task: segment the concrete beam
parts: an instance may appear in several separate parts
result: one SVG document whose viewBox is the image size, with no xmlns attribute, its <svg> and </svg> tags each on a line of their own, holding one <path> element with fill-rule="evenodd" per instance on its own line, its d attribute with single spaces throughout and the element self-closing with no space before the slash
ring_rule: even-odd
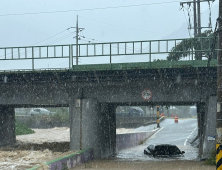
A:
<svg viewBox="0 0 222 170">
<path fill-rule="evenodd" d="M 112 82 L 111 80 L 106 82 L 88 83 L 83 82 L 79 83 L 71 82 L 70 81 L 57 83 L 55 82 L 47 83 L 49 82 L 41 82 L 33 84 L 32 83 L 20 84 L 0 84 L 0 104 L 27 105 L 39 105 L 43 104 L 48 105 L 69 105 L 69 91 L 73 91 L 72 95 L 75 98 L 80 98 L 80 94 L 78 89 L 83 89 L 85 98 L 96 98 L 101 103 L 117 103 L 121 102 L 134 103 L 136 102 L 141 103 L 145 103 L 150 102 L 157 103 L 172 102 L 170 103 L 181 102 L 191 102 L 196 103 L 210 95 L 216 93 L 216 84 L 213 84 L 213 82 L 205 82 L 201 83 L 189 82 L 189 79 L 183 80 L 176 82 L 164 80 L 155 80 L 151 81 L 146 79 L 139 79 L 135 80 L 132 80 L 128 82 Z M 152 98 L 148 101 L 144 101 L 141 96 L 141 92 L 148 87 L 152 92 Z"/>
</svg>

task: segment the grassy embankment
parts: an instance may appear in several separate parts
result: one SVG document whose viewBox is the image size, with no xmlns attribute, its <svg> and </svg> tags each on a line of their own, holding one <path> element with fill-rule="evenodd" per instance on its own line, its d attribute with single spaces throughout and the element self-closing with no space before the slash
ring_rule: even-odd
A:
<svg viewBox="0 0 222 170">
<path fill-rule="evenodd" d="M 22 135 L 35 133 L 34 130 L 31 129 L 24 125 L 20 123 L 16 122 L 15 125 L 15 131 L 16 135 Z"/>
</svg>

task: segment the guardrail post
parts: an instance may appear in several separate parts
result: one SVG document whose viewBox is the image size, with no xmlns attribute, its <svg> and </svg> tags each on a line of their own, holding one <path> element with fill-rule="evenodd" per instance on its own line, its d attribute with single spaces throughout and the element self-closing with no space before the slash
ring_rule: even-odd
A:
<svg viewBox="0 0 222 170">
<path fill-rule="evenodd" d="M 34 48 L 32 46 L 32 69 L 34 72 Z"/>
<path fill-rule="evenodd" d="M 151 40 L 149 43 L 149 61 L 151 65 Z"/>
<path fill-rule="evenodd" d="M 73 54 L 72 45 L 69 45 L 69 69 L 72 69 L 73 65 Z"/>
<path fill-rule="evenodd" d="M 111 42 L 110 44 L 110 64 L 112 63 L 112 59 L 111 46 Z"/>
</svg>

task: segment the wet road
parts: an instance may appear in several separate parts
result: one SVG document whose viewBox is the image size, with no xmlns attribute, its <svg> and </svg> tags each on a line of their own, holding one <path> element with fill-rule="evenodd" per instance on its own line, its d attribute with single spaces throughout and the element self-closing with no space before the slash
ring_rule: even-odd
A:
<svg viewBox="0 0 222 170">
<path fill-rule="evenodd" d="M 161 122 L 160 124 L 161 128 L 143 144 L 139 146 L 124 150 L 120 151 L 117 155 L 116 157 L 117 159 L 130 160 L 157 160 L 157 159 L 149 156 L 143 154 L 143 151 L 148 145 L 153 144 L 172 144 L 176 145 L 183 151 L 185 151 L 184 157 L 176 158 L 173 159 L 188 160 L 193 160 L 197 159 L 198 153 L 198 149 L 191 146 L 190 145 L 190 141 L 196 136 L 197 132 L 197 119 L 195 118 L 193 119 L 179 119 L 179 123 L 175 123 L 173 119 L 167 119 Z M 141 127 L 134 130 L 135 132 L 150 131 L 157 127 L 155 126 L 157 125 L 151 125 L 149 126 Z M 159 160 L 163 161 L 164 160 L 172 160 L 172 158 L 160 158 L 162 159 L 158 159 Z"/>
</svg>

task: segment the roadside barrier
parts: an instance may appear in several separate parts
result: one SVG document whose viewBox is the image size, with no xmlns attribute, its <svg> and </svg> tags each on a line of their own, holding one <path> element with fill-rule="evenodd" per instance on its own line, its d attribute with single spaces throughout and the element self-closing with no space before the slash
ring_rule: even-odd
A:
<svg viewBox="0 0 222 170">
<path fill-rule="evenodd" d="M 175 119 L 174 117 L 175 123 L 178 123 L 178 115 L 175 115 Z"/>
<path fill-rule="evenodd" d="M 68 155 L 61 158 L 56 159 L 52 161 L 46 162 L 47 163 L 43 164 L 48 166 L 48 170 L 67 170 L 72 168 L 80 164 L 94 159 L 93 149 L 91 148 L 83 150 L 82 150 L 78 152 L 73 153 L 73 154 Z M 43 169 L 41 168 L 42 166 L 40 164 L 39 166 L 35 166 L 31 168 L 25 170 L 34 170 Z"/>
<path fill-rule="evenodd" d="M 222 150 L 222 145 L 217 143 L 216 146 L 216 170 L 221 170 L 222 168 L 222 153 L 221 148 Z"/>
</svg>

